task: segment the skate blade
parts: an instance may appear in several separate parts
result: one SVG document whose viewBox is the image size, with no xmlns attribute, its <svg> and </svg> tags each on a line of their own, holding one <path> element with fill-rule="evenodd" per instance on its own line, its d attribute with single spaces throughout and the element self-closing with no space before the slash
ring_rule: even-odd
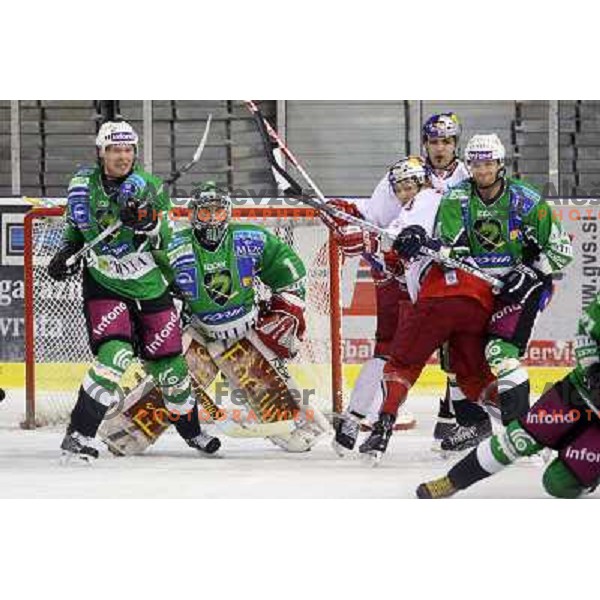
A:
<svg viewBox="0 0 600 600">
<path fill-rule="evenodd" d="M 361 458 L 366 465 L 373 468 L 378 467 L 381 462 L 383 455 L 383 453 L 379 451 L 369 451 L 360 453 Z"/>
<path fill-rule="evenodd" d="M 61 466 L 82 465 L 87 466 L 91 466 L 93 461 L 91 457 L 86 455 L 75 454 L 68 452 L 63 451 L 59 459 L 59 463 Z"/>
</svg>

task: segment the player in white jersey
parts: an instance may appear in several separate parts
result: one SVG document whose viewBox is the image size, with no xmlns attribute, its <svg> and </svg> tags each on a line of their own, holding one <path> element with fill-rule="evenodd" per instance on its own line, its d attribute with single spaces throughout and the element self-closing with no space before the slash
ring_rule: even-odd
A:
<svg viewBox="0 0 600 600">
<path fill-rule="evenodd" d="M 362 420 L 378 410 L 383 399 L 381 384 L 384 368 L 397 325 L 410 302 L 403 273 L 396 271 L 394 276 L 374 272 L 377 303 L 377 330 L 374 356 L 364 364 L 358 378 L 347 411 L 336 419 L 333 447 L 341 455 L 354 448 Z M 388 186 L 393 192 L 396 216 L 392 219 L 388 218 L 393 212 L 382 199 L 379 204 L 365 203 L 366 218 L 373 222 L 379 217 L 378 225 L 387 229 L 391 227 L 395 236 L 404 226 L 418 224 L 432 231 L 441 193 L 432 188 L 429 168 L 421 156 L 414 156 L 399 160 L 388 172 Z M 366 243 L 353 245 L 353 249 L 372 252 L 382 249 L 387 264 L 398 270 L 398 257 L 371 234 L 364 234 L 356 227 L 357 240 L 359 231 Z M 345 235 L 338 235 L 338 242 L 348 249 L 350 233 L 347 226 Z M 386 205 L 391 210 L 384 212 Z M 377 205 L 380 210 L 375 212 Z"/>
<path fill-rule="evenodd" d="M 458 158 L 458 146 L 462 128 L 456 113 L 433 114 L 424 124 L 422 130 L 423 149 L 430 170 L 433 187 L 445 193 L 448 189 L 457 185 L 471 176 L 464 162 Z M 437 444 L 450 436 L 461 436 L 463 430 L 476 421 L 486 419 L 484 410 L 468 401 L 456 383 L 456 378 L 452 373 L 448 373 L 447 383 L 444 398 L 440 399 L 437 421 L 433 434 Z M 446 371 L 447 357 L 443 347 L 440 353 L 440 361 L 442 368 Z"/>
<path fill-rule="evenodd" d="M 398 303 L 408 299 L 405 291 L 401 290 L 393 278 L 383 276 L 377 270 L 373 270 L 373 277 L 376 288 L 377 314 L 376 344 L 373 358 L 364 363 L 351 395 L 347 414 L 362 415 L 375 415 L 382 401 L 381 382 L 389 344 L 393 335 L 398 314 Z M 469 176 L 466 166 L 456 157 L 461 128 L 458 117 L 452 113 L 432 115 L 423 126 L 423 148 L 432 186 L 442 192 L 459 183 Z M 344 201 L 333 201 L 336 206 L 386 229 L 401 213 L 397 195 L 388 173 L 378 184 L 370 198 L 360 199 L 351 204 Z M 465 397 L 455 383 L 454 378 L 450 376 L 445 396 L 441 402 L 433 438 L 440 440 L 455 431 L 455 423 L 450 400 L 451 396 L 457 403 L 462 400 L 461 406 L 466 406 Z M 368 244 L 372 250 L 372 237 L 364 234 L 355 226 L 343 227 L 344 223 L 340 223 L 343 234 L 339 240 L 345 255 L 355 256 L 365 251 Z M 341 419 L 338 423 L 338 430 L 344 425 Z M 465 418 L 465 425 L 470 424 Z"/>
<path fill-rule="evenodd" d="M 423 124 L 422 133 L 423 148 L 427 163 L 431 171 L 431 179 L 433 187 L 443 192 L 467 179 L 470 175 L 466 166 L 458 157 L 458 145 L 462 128 L 457 115 L 453 113 L 434 114 Z"/>
</svg>

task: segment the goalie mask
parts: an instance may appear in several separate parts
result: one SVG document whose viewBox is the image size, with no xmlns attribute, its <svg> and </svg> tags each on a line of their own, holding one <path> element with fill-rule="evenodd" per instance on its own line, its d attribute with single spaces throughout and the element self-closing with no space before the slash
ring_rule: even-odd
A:
<svg viewBox="0 0 600 600">
<path fill-rule="evenodd" d="M 476 184 L 479 189 L 488 189 L 506 176 L 505 161 L 505 149 L 499 137 L 495 134 L 477 134 L 470 139 L 465 149 L 465 163 L 475 181 Z M 477 179 L 479 178 L 473 174 L 473 169 L 477 164 L 497 161 L 497 168 L 495 177 L 491 183 L 481 184 Z"/>
<path fill-rule="evenodd" d="M 192 194 L 192 198 L 189 204 L 191 224 L 195 231 L 198 241 L 204 246 L 211 250 L 217 247 L 225 235 L 232 212 L 232 202 L 230 197 L 225 193 L 219 190 L 211 183 L 195 190 Z"/>
</svg>

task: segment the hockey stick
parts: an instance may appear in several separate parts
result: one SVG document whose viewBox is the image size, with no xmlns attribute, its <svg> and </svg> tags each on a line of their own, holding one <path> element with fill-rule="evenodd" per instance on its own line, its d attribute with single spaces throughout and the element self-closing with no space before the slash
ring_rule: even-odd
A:
<svg viewBox="0 0 600 600">
<path fill-rule="evenodd" d="M 285 182 L 288 186 L 283 193 L 296 197 L 307 205 L 302 188 L 298 182 L 278 163 L 273 154 L 274 149 L 279 148 L 307 180 L 317 194 L 326 203 L 325 197 L 310 178 L 262 113 L 257 105 L 252 100 L 244 101 L 255 118 L 265 149 L 266 155 L 276 181 L 280 185 Z M 384 264 L 371 254 L 363 253 L 362 256 L 375 270 L 387 273 L 404 284 L 404 279 L 389 271 Z M 330 227 L 332 223 L 322 219 L 326 225 Z M 318 208 L 319 214 L 322 218 L 321 212 Z"/>
<path fill-rule="evenodd" d="M 272 141 L 296 168 L 313 190 L 318 200 L 302 195 L 297 196 L 299 200 L 318 211 L 327 213 L 331 216 L 356 225 L 363 229 L 378 234 L 392 243 L 396 239 L 386 230 L 364 220 L 353 216 L 335 208 L 327 203 L 325 196 L 283 141 L 278 134 L 262 114 L 256 104 L 251 100 L 244 101 L 249 109 L 262 124 L 262 130 L 266 131 Z M 421 253 L 450 268 L 460 269 L 485 281 L 490 284 L 496 289 L 500 290 L 503 284 L 500 280 L 487 274 L 476 267 L 455 259 L 443 256 L 431 249 L 423 247 Z M 294 180 L 273 160 L 270 165 L 289 182 Z M 296 190 L 300 187 L 296 184 Z"/>
<path fill-rule="evenodd" d="M 174 175 L 162 183 L 155 195 L 160 195 L 166 185 L 171 185 L 177 181 L 180 177 L 191 169 L 199 160 L 202 154 L 207 141 L 212 120 L 212 114 L 209 114 L 201 140 L 193 156 L 192 160 L 176 171 Z M 92 248 L 116 231 L 123 223 L 118 219 L 115 223 L 103 231 L 95 238 L 86 244 L 76 253 L 67 259 L 66 264 L 70 266 L 74 265 L 83 255 L 88 253 Z"/>
</svg>

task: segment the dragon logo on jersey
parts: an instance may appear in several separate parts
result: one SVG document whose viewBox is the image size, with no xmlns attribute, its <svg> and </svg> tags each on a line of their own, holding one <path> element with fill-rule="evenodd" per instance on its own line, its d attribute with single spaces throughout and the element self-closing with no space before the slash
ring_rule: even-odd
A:
<svg viewBox="0 0 600 600">
<path fill-rule="evenodd" d="M 490 218 L 481 218 L 474 221 L 473 229 L 478 241 L 486 251 L 492 251 L 498 249 L 504 242 L 502 234 L 502 226 L 499 220 Z"/>
<path fill-rule="evenodd" d="M 225 306 L 232 296 L 233 284 L 232 276 L 230 270 L 222 270 L 217 272 L 206 273 L 204 277 L 204 283 L 206 291 L 212 301 L 221 306 Z"/>
</svg>

